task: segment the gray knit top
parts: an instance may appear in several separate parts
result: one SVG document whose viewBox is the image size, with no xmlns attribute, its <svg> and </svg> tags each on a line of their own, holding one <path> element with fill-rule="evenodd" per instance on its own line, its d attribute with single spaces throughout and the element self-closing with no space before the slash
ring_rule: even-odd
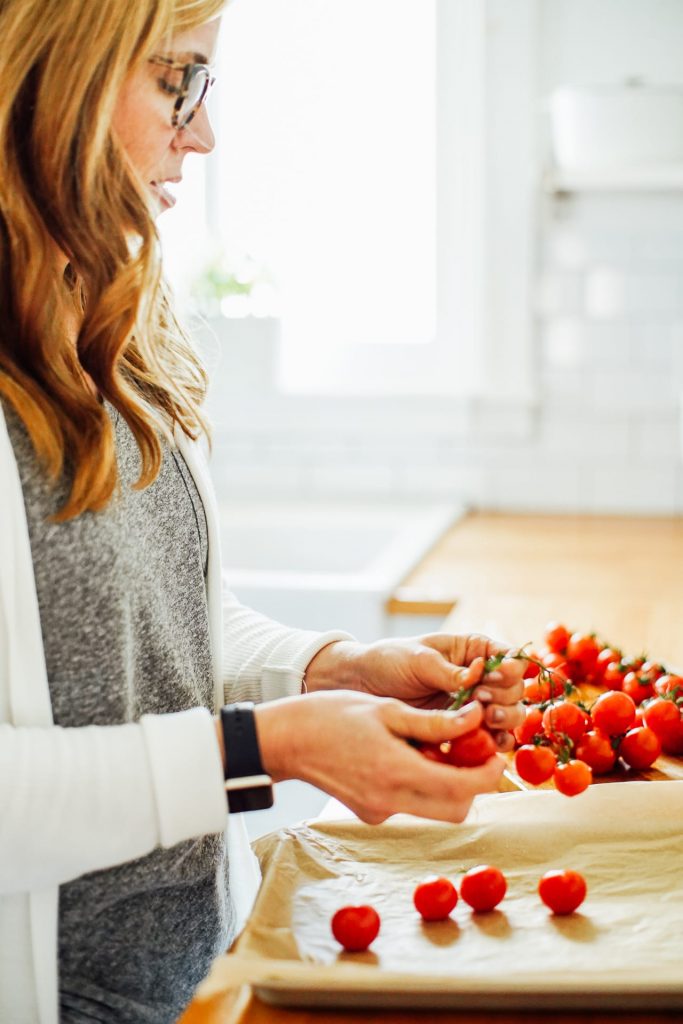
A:
<svg viewBox="0 0 683 1024">
<path fill-rule="evenodd" d="M 118 495 L 103 512 L 85 514 L 61 524 L 47 520 L 63 503 L 67 484 L 51 488 L 38 464 L 22 424 L 7 406 L 3 406 L 20 473 L 28 522 L 54 722 L 60 726 L 112 725 L 136 721 L 144 714 L 161 714 L 212 704 L 212 679 L 205 580 L 208 552 L 207 529 L 203 505 L 179 451 L 165 447 L 162 469 L 154 483 L 142 491 L 131 489 L 139 473 L 139 451 L 128 426 L 115 410 L 107 408 L 114 423 L 121 486 Z M 215 956 L 227 946 L 233 930 L 226 855 L 222 836 L 209 836 L 155 852 L 139 860 L 84 876 L 60 888 L 59 933 L 60 1022 L 67 1024 L 95 1021 L 122 1024 L 169 1024 L 176 1021 Z"/>
</svg>

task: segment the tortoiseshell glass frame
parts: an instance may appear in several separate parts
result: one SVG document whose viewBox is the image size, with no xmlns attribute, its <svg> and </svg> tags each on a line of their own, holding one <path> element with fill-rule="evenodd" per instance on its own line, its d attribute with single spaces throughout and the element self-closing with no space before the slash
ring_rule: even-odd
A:
<svg viewBox="0 0 683 1024">
<path fill-rule="evenodd" d="M 182 83 L 178 88 L 165 83 L 165 89 L 171 94 L 176 96 L 172 117 L 172 127 L 177 130 L 185 128 L 192 120 L 206 99 L 211 88 L 215 82 L 215 78 L 210 73 L 210 65 L 194 62 L 179 62 L 161 55 L 149 58 L 149 62 L 163 66 L 170 69 L 183 72 Z M 185 100 L 189 93 L 189 88 L 192 77 L 196 69 L 202 69 L 206 74 L 206 83 L 199 100 L 192 109 L 187 117 L 180 123 L 179 114 Z"/>
</svg>

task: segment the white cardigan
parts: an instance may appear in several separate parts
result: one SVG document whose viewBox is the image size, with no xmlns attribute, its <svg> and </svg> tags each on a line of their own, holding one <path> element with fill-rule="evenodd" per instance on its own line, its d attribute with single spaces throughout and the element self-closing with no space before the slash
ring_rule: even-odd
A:
<svg viewBox="0 0 683 1024">
<path fill-rule="evenodd" d="M 239 920 L 245 920 L 258 884 L 258 872 L 240 816 L 227 818 L 221 764 L 210 710 L 198 708 L 174 714 L 144 716 L 139 723 L 66 729 L 53 724 L 29 537 L 18 470 L 0 405 L 0 1021 L 15 1024 L 58 1024 L 57 936 L 59 886 L 83 874 L 142 857 L 158 846 L 168 847 L 189 838 L 225 830 L 231 857 L 231 882 Z M 178 444 L 193 475 L 206 511 L 209 538 L 208 599 L 213 670 L 215 710 L 227 700 L 264 700 L 300 692 L 305 668 L 316 652 L 332 640 L 349 638 L 347 633 L 316 633 L 286 628 L 242 606 L 222 589 L 217 508 L 201 449 L 179 435 Z M 222 639 L 227 639 L 225 665 Z"/>
</svg>

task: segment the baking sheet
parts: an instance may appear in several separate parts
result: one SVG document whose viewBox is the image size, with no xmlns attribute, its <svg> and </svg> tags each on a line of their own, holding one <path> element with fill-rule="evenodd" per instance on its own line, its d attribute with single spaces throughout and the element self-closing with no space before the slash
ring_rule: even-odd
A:
<svg viewBox="0 0 683 1024">
<path fill-rule="evenodd" d="M 573 1006 L 683 1007 L 683 787 L 679 782 L 632 783 L 627 786 L 595 786 L 573 800 L 551 791 L 503 793 L 478 798 L 466 823 L 446 825 L 399 816 L 376 828 L 354 821 L 313 823 L 265 836 L 254 845 L 265 877 L 251 919 L 227 961 L 236 981 L 251 981 L 261 997 L 284 1004 L 465 1007 Z M 444 874 L 456 881 L 466 869 L 480 863 L 496 863 L 508 878 L 508 895 L 496 911 L 476 915 L 461 900 L 448 921 L 424 924 L 411 905 L 414 886 L 428 873 Z M 329 920 L 341 904 L 372 902 L 383 920 L 380 934 L 367 953 L 343 953 L 330 933 Z M 588 897 L 579 911 L 568 917 L 553 917 L 536 895 L 539 876 L 553 867 L 580 870 L 588 882 Z"/>
</svg>

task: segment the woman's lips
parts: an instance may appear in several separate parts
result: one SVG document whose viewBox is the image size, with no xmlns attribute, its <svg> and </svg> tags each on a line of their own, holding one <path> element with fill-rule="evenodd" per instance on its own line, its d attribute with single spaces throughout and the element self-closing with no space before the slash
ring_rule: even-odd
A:
<svg viewBox="0 0 683 1024">
<path fill-rule="evenodd" d="M 176 205 L 176 198 L 165 188 L 163 184 L 156 182 L 151 182 L 150 186 L 152 190 L 158 198 L 160 203 L 164 209 L 169 209 Z"/>
</svg>

